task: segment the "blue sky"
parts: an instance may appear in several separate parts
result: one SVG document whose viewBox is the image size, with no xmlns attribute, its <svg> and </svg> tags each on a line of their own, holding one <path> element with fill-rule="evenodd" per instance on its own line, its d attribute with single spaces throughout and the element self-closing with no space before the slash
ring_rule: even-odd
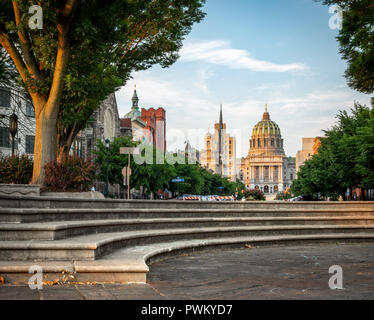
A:
<svg viewBox="0 0 374 320">
<path fill-rule="evenodd" d="M 164 107 L 167 113 L 167 129 L 168 151 L 184 148 L 184 141 L 189 140 L 193 146 L 201 148 L 204 136 L 208 130 L 212 131 L 215 121 L 218 121 L 220 103 L 223 104 L 224 120 L 227 124 L 228 132 L 237 138 L 237 157 L 247 156 L 252 127 L 261 119 L 267 102 L 271 118 L 280 126 L 285 143 L 286 155 L 294 156 L 301 147 L 302 137 L 310 137 L 322 135 L 322 130 L 331 127 L 339 110 L 350 109 L 355 100 L 368 105 L 371 97 L 349 89 L 343 76 L 347 64 L 341 59 L 336 38 L 338 31 L 329 29 L 329 21 L 332 16 L 329 12 L 329 8 L 311 0 L 208 0 L 204 9 L 207 15 L 203 22 L 194 26 L 192 31 L 185 41 L 179 61 L 166 70 L 156 66 L 148 70 L 133 74 L 133 79 L 116 94 L 121 118 L 131 107 L 131 97 L 136 83 L 141 107 Z"/>
</svg>

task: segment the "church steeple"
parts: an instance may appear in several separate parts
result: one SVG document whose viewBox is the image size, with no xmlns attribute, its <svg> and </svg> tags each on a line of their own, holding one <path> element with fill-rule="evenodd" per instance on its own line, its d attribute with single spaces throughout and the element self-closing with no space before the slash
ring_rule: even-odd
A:
<svg viewBox="0 0 374 320">
<path fill-rule="evenodd" d="M 136 84 L 135 86 L 134 93 L 132 99 L 132 105 L 131 110 L 130 112 L 126 114 L 124 118 L 127 118 L 136 119 L 140 117 L 141 117 L 141 112 L 139 109 L 138 104 L 139 100 L 136 89 Z"/>
<path fill-rule="evenodd" d="M 138 110 L 138 105 L 139 99 L 137 95 L 136 86 L 136 84 L 134 88 L 134 93 L 132 99 L 132 109 Z"/>
<path fill-rule="evenodd" d="M 221 131 L 224 127 L 223 119 L 223 115 L 222 104 L 220 106 L 220 112 L 219 123 L 219 127 Z"/>
</svg>

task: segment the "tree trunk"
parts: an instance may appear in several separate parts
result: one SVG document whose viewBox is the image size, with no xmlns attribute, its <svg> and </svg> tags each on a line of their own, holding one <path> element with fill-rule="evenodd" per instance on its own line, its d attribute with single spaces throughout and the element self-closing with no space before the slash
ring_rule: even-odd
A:
<svg viewBox="0 0 374 320">
<path fill-rule="evenodd" d="M 44 185 L 44 179 L 45 175 L 44 168 L 45 163 L 49 161 L 56 160 L 57 150 L 57 117 L 50 117 L 46 116 L 45 112 L 43 112 L 36 116 L 36 131 L 35 135 L 34 158 L 34 162 L 32 183 L 37 184 Z"/>
</svg>

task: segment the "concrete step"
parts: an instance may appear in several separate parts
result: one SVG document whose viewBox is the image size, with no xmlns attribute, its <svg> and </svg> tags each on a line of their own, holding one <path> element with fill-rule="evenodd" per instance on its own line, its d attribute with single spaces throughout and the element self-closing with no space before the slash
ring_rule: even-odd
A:
<svg viewBox="0 0 374 320">
<path fill-rule="evenodd" d="M 103 209 L 178 209 L 184 208 L 185 209 L 223 209 L 249 209 L 253 208 L 260 209 L 297 209 L 302 208 L 319 209 L 324 208 L 335 209 L 339 208 L 352 209 L 357 209 L 363 207 L 369 207 L 374 208 L 374 202 L 283 202 L 284 201 L 244 202 L 239 201 L 227 202 L 177 201 L 155 201 L 133 200 L 129 201 L 100 199 L 74 199 L 70 198 L 34 197 L 10 196 L 0 196 L 0 207 L 9 208 L 63 208 L 67 209 L 72 208 L 81 208 L 92 209 L 94 208 Z"/>
<path fill-rule="evenodd" d="M 29 268 L 36 265 L 42 268 L 43 272 L 43 279 L 49 281 L 54 281 L 63 277 L 63 273 L 70 272 L 74 277 L 74 281 L 82 282 L 113 283 L 145 283 L 149 269 L 148 265 L 159 259 L 173 255 L 209 249 L 245 248 L 245 245 L 257 246 L 268 245 L 287 245 L 311 243 L 328 243 L 341 244 L 355 242 L 361 242 L 374 241 L 374 235 L 371 233 L 335 233 L 333 234 L 295 235 L 244 237 L 228 238 L 222 237 L 218 239 L 196 239 L 177 241 L 162 242 L 149 245 L 142 245 L 126 248 L 118 249 L 96 261 L 64 261 L 42 262 L 18 261 L 0 261 L 0 274 L 5 277 L 6 283 L 19 284 L 28 284 L 30 277 Z"/>
<path fill-rule="evenodd" d="M 88 261 L 92 261 L 119 248 L 152 244 L 162 242 L 198 239 L 212 239 L 246 237 L 281 236 L 305 235 L 316 236 L 328 234 L 337 234 L 341 235 L 348 234 L 369 234 L 374 236 L 374 225 L 291 225 L 281 226 L 226 227 L 169 229 L 135 231 L 131 231 L 115 233 L 105 233 L 75 237 L 62 240 L 48 241 L 33 240 L 29 241 L 0 241 L 0 261 L 18 260 L 63 261 L 72 261 L 77 260 Z"/>
<path fill-rule="evenodd" d="M 369 216 L 374 216 L 374 206 L 353 209 L 341 208 L 331 208 L 319 209 L 303 208 L 278 209 L 274 208 L 264 209 L 254 207 L 245 209 L 236 208 L 232 209 L 223 207 L 219 209 L 212 208 L 204 209 L 189 209 L 185 208 L 173 209 L 167 209 L 163 208 L 155 209 L 50 209 L 28 209 L 6 208 L 0 208 L 0 223 L 32 223 L 37 222 L 60 221 L 96 220 L 133 219 L 158 218 L 182 218 L 233 217 L 260 217 L 264 216 L 271 217 L 294 217 L 301 216 L 305 217 L 324 216 L 358 216 L 362 215 Z"/>
<path fill-rule="evenodd" d="M 71 221 L 57 222 L 25 223 L 0 224 L 0 241 L 56 240 L 69 238 L 77 236 L 101 233 L 106 233 L 141 230 L 164 229 L 220 227 L 268 226 L 303 225 L 307 225 L 311 226 L 318 225 L 374 225 L 374 216 L 321 216 L 307 217 L 303 216 L 289 217 L 240 217 L 218 218 L 171 218 L 149 219 L 132 219 L 100 220 Z"/>
</svg>

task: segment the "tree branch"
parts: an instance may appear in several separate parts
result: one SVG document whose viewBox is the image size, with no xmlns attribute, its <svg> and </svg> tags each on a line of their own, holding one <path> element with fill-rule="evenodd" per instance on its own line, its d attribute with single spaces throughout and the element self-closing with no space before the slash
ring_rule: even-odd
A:
<svg viewBox="0 0 374 320">
<path fill-rule="evenodd" d="M 16 25 L 19 29 L 17 33 L 20 40 L 20 44 L 26 65 L 27 70 L 32 77 L 37 80 L 41 80 L 41 76 L 38 63 L 32 51 L 29 37 L 25 33 L 23 29 L 19 28 L 19 24 L 21 23 L 21 14 L 16 0 L 12 0 L 13 8 L 15 17 Z"/>
<path fill-rule="evenodd" d="M 25 84 L 26 84 L 28 80 L 27 69 L 21 55 L 9 37 L 8 34 L 2 33 L 0 31 L 0 43 L 4 48 L 7 52 L 13 61 L 15 65 Z"/>
<path fill-rule="evenodd" d="M 67 0 L 64 7 L 61 10 L 59 15 L 57 28 L 58 32 L 58 46 L 52 84 L 45 112 L 47 118 L 53 117 L 57 119 L 59 103 L 61 99 L 64 87 L 64 79 L 70 55 L 70 47 L 69 34 L 75 12 L 80 1 L 78 0 Z"/>
</svg>

